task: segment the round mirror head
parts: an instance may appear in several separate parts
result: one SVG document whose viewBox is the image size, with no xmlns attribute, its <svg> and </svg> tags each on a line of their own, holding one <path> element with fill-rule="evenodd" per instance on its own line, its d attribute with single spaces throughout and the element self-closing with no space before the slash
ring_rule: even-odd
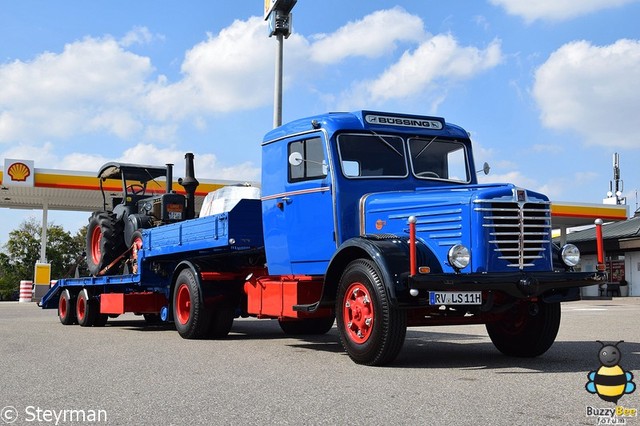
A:
<svg viewBox="0 0 640 426">
<path fill-rule="evenodd" d="M 298 166 L 302 164 L 303 162 L 303 158 L 301 153 L 299 152 L 294 152 L 292 153 L 291 153 L 288 159 L 289 163 L 293 166 Z"/>
</svg>

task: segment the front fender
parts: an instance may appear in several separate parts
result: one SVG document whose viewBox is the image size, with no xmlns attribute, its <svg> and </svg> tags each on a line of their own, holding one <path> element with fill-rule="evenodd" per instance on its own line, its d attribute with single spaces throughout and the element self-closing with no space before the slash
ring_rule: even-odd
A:
<svg viewBox="0 0 640 426">
<path fill-rule="evenodd" d="M 409 250 L 409 242 L 407 237 L 369 235 L 349 239 L 340 246 L 330 261 L 325 278 L 321 300 L 319 305 L 323 307 L 334 307 L 338 288 L 341 277 L 348 264 L 356 259 L 367 258 L 373 261 L 380 272 L 388 297 L 392 304 L 396 305 L 400 294 L 408 292 L 407 279 L 410 267 Z M 422 242 L 416 241 L 416 252 L 419 266 L 428 266 L 432 272 L 442 272 L 442 267 L 433 253 Z"/>
</svg>

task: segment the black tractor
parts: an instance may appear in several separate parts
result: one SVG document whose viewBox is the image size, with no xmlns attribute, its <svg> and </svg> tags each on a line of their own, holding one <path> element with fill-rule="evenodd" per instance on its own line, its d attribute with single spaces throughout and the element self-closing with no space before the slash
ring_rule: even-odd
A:
<svg viewBox="0 0 640 426">
<path fill-rule="evenodd" d="M 103 210 L 94 212 L 90 218 L 87 233 L 86 255 L 88 269 L 93 276 L 119 273 L 120 266 L 129 264 L 142 243 L 141 230 L 189 219 L 195 216 L 194 208 L 195 192 L 198 182 L 195 178 L 193 167 L 193 154 L 187 152 L 185 178 L 178 181 L 185 189 L 187 196 L 175 193 L 172 189 L 173 175 L 173 165 L 159 166 L 152 166 L 111 162 L 104 164 L 98 173 L 103 200 Z M 111 197 L 108 201 L 103 184 L 108 179 L 117 179 L 122 181 L 122 196 Z M 166 178 L 166 188 L 164 193 L 156 193 L 161 186 L 155 180 L 162 177 Z M 154 191 L 148 188 L 149 182 L 153 182 Z M 135 273 L 135 268 L 124 272 Z"/>
</svg>

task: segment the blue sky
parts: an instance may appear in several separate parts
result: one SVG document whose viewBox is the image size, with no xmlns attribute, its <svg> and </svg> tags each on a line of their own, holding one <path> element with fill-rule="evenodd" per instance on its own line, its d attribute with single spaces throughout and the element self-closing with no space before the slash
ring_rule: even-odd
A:
<svg viewBox="0 0 640 426">
<path fill-rule="evenodd" d="M 493 171 L 484 181 L 510 182 L 548 194 L 552 200 L 601 203 L 612 175 L 612 154 L 619 152 L 626 196 L 632 212 L 636 209 L 636 190 L 640 188 L 640 119 L 640 50 L 640 0 L 544 0 L 390 1 L 299 0 L 293 11 L 294 32 L 285 43 L 285 89 L 283 97 L 283 121 L 327 111 L 373 109 L 443 116 L 470 132 L 475 143 L 476 164 L 489 161 Z M 272 127 L 275 40 L 268 38 L 262 1 L 221 2 L 217 1 L 98 0 L 22 1 L 0 0 L 0 157 L 35 160 L 35 167 L 95 171 L 106 161 L 183 164 L 184 151 L 195 152 L 197 177 L 259 181 L 261 136 Z M 29 216 L 40 218 L 40 212 L 0 209 L 0 243 L 6 242 L 8 232 Z M 50 212 L 49 219 L 73 232 L 85 223 L 89 214 Z"/>
</svg>

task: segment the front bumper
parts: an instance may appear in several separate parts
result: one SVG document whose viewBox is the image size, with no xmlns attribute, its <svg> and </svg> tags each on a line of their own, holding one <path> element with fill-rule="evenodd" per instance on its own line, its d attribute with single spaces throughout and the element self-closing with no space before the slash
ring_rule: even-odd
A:
<svg viewBox="0 0 640 426">
<path fill-rule="evenodd" d="M 598 272 L 526 272 L 463 274 L 419 274 L 409 277 L 407 282 L 409 290 L 413 289 L 431 291 L 500 291 L 517 298 L 527 298 L 539 296 L 553 290 L 562 290 L 599 284 L 606 280 L 606 274 Z"/>
</svg>

